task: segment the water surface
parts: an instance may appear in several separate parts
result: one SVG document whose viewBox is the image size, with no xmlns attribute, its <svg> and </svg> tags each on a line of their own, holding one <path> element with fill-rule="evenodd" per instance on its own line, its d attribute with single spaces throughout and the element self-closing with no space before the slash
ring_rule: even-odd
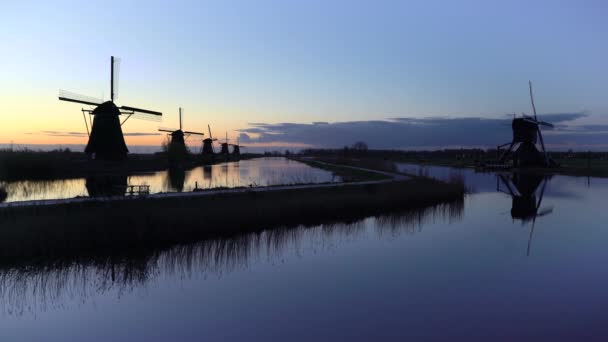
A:
<svg viewBox="0 0 608 342">
<path fill-rule="evenodd" d="M 605 205 L 608 194 L 608 179 L 560 177 L 534 179 L 508 175 L 503 180 L 492 174 L 476 174 L 467 170 L 448 170 L 465 173 L 468 186 L 479 190 L 467 197 L 463 206 L 438 208 L 416 213 L 405 213 L 367 219 L 350 224 L 282 229 L 195 244 L 135 257 L 102 262 L 82 261 L 35 267 L 4 267 L 0 273 L 0 340 L 186 341 L 265 340 L 410 340 L 605 340 L 608 336 L 606 321 L 608 270 L 604 264 L 608 257 L 608 212 Z M 513 196 L 504 186 L 514 187 Z"/>
<path fill-rule="evenodd" d="M 128 176 L 100 176 L 84 178 L 34 181 L 0 182 L 0 187 L 7 191 L 6 202 L 48 199 L 53 199 L 122 194 L 125 185 L 149 185 L 151 193 L 191 191 L 197 187 L 204 189 L 225 187 L 262 186 L 285 184 L 336 182 L 341 180 L 339 176 L 335 176 L 330 172 L 312 167 L 299 162 L 280 157 L 252 159 L 200 167 L 189 170 L 174 170 L 153 172 Z"/>
</svg>

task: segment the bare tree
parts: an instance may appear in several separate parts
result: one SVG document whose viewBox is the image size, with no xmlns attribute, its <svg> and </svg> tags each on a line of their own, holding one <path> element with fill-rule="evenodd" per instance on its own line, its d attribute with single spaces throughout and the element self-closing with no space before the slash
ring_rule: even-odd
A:
<svg viewBox="0 0 608 342">
<path fill-rule="evenodd" d="M 368 149 L 368 144 L 362 141 L 359 141 L 354 144 L 353 143 L 352 149 L 356 151 L 367 151 Z"/>
</svg>

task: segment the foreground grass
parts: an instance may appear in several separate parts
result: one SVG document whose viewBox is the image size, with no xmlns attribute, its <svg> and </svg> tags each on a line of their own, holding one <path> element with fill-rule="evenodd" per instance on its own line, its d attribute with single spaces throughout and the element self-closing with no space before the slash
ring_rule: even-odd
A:
<svg viewBox="0 0 608 342">
<path fill-rule="evenodd" d="M 361 185 L 356 184 L 326 188 L 292 189 L 263 192 L 249 192 L 225 194 L 214 196 L 190 196 L 163 198 L 134 199 L 119 201 L 95 201 L 44 206 L 0 208 L 0 263 L 18 260 L 44 260 L 49 257 L 68 257 L 101 254 L 112 254 L 127 250 L 163 247 L 240 233 L 254 232 L 280 227 L 351 221 L 398 210 L 410 210 L 448 203 L 463 203 L 464 190 L 459 186 L 426 179 L 413 179 L 408 181 Z"/>
</svg>

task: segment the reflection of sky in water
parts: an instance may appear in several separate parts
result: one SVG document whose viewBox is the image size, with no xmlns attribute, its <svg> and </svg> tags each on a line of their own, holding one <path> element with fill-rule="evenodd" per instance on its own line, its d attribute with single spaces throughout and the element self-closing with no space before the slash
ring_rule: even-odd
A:
<svg viewBox="0 0 608 342">
<path fill-rule="evenodd" d="M 151 193 L 183 191 L 191 191 L 197 186 L 204 189 L 222 187 L 258 186 L 300 183 L 315 183 L 340 181 L 339 177 L 333 176 L 331 172 L 311 167 L 301 163 L 283 158 L 260 158 L 196 168 L 180 172 L 163 171 L 129 176 L 126 184 L 133 185 L 149 185 Z M 89 195 L 84 177 L 77 179 L 45 181 L 24 181 L 5 183 L 0 182 L 0 186 L 4 187 L 8 194 L 7 202 L 45 199 L 70 198 Z"/>
<path fill-rule="evenodd" d="M 423 215 L 405 219 L 371 218 L 352 224 L 273 231 L 205 243 L 197 248 L 178 247 L 147 259 L 144 264 L 134 261 L 128 271 L 117 265 L 113 283 L 109 267 L 97 264 L 86 267 L 68 266 L 41 272 L 0 271 L 0 288 L 4 313 L 0 313 L 0 336 L 8 340 L 18 338 L 40 338 L 46 341 L 75 340 L 215 340 L 237 339 L 288 340 L 349 339 L 371 340 L 393 336 L 441 337 L 495 340 L 497 335 L 506 334 L 509 340 L 539 340 L 539 336 L 576 338 L 593 331 L 596 338 L 603 335 L 603 311 L 608 302 L 605 292 L 608 272 L 601 261 L 608 259 L 608 231 L 605 226 L 608 216 L 602 204 L 608 192 L 608 181 L 594 178 L 588 188 L 586 179 L 555 176 L 547 186 L 563 186 L 577 197 L 546 194 L 544 200 L 555 208 L 552 213 L 537 220 L 530 255 L 526 256 L 531 224 L 511 220 L 511 198 L 503 193 L 489 192 L 468 195 L 462 215 Z M 11 307 L 19 313 L 6 312 Z"/>
<path fill-rule="evenodd" d="M 585 335 L 604 340 L 606 336 L 604 313 L 608 298 L 605 294 L 608 272 L 603 262 L 608 259 L 608 211 L 604 208 L 608 190 L 608 179 L 555 176 L 548 181 L 543 203 L 553 208 L 551 214 L 536 219 L 534 233 L 530 235 L 532 223 L 513 219 L 510 213 L 513 202 L 511 196 L 490 190 L 468 195 L 462 213 L 385 218 L 370 218 L 351 224 L 269 231 L 204 243 L 197 248 L 178 247 L 147 259 L 144 266 L 134 260 L 129 271 L 116 267 L 116 280 L 112 283 L 109 268 L 100 264 L 83 267 L 72 265 L 36 273 L 32 270 L 0 271 L 0 291 L 3 311 L 0 315 L 0 340 L 39 338 L 46 341 L 75 340 L 329 340 L 373 340 L 406 337 L 413 339 L 488 340 L 581 340 Z"/>
</svg>

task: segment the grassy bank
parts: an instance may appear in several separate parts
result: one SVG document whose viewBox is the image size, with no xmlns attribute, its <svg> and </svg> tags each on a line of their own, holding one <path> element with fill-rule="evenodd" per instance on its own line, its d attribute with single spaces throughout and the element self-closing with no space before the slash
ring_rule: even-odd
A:
<svg viewBox="0 0 608 342">
<path fill-rule="evenodd" d="M 408 181 L 368 185 L 352 185 L 336 187 L 235 193 L 212 196 L 137 199 L 122 201 L 71 203 L 49 206 L 4 208 L 0 210 L 0 260 L 29 259 L 110 253 L 141 248 L 160 247 L 234 234 L 259 231 L 276 227 L 319 224 L 331 222 L 348 222 L 366 217 L 399 210 L 419 208 L 445 203 L 462 202 L 464 192 L 461 187 L 426 179 L 413 179 Z"/>
</svg>

